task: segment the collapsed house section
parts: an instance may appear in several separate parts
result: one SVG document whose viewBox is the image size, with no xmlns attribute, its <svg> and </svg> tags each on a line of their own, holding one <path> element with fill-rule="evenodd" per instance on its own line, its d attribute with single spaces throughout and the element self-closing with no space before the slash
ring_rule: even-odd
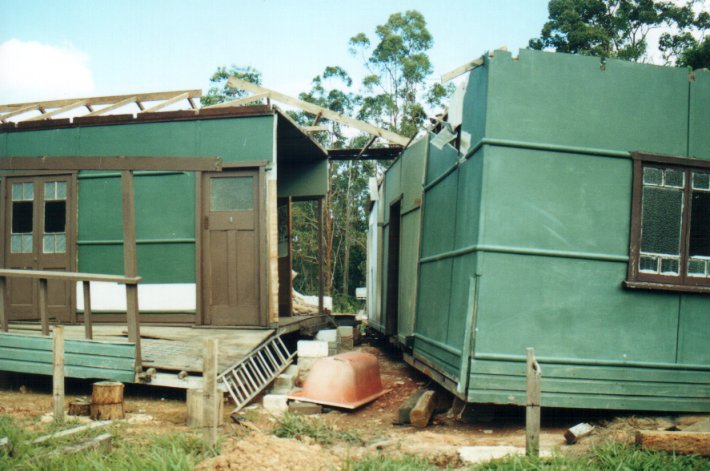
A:
<svg viewBox="0 0 710 471">
<path fill-rule="evenodd" d="M 556 407 L 652 410 L 710 411 L 710 315 L 709 227 L 710 121 L 710 73 L 613 60 L 522 50 L 517 58 L 502 50 L 474 62 L 459 99 L 449 110 L 449 120 L 408 147 L 387 171 L 375 197 L 370 216 L 368 277 L 370 325 L 399 340 L 409 362 L 462 398 L 473 403 L 525 404 L 525 348 L 533 347 L 542 368 L 542 405 Z"/>
</svg>

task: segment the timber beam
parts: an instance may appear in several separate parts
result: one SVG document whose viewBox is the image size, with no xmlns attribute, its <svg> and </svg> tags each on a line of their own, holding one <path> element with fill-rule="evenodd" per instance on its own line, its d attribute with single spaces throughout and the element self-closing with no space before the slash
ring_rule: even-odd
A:
<svg viewBox="0 0 710 471">
<path fill-rule="evenodd" d="M 222 159 L 218 157 L 140 156 L 89 156 L 85 157 L 63 156 L 38 156 L 36 157 L 3 157 L 0 161 L 0 170 L 60 170 L 71 171 L 94 170 L 131 171 L 137 170 L 148 171 L 222 171 Z"/>
<path fill-rule="evenodd" d="M 270 99 L 282 103 L 286 105 L 293 106 L 313 115 L 332 120 L 386 140 L 393 143 L 404 146 L 408 145 L 410 139 L 396 133 L 375 126 L 370 124 L 341 114 L 328 109 L 281 93 L 231 76 L 228 81 L 228 85 L 235 88 L 243 89 L 255 94 L 265 94 Z"/>
</svg>

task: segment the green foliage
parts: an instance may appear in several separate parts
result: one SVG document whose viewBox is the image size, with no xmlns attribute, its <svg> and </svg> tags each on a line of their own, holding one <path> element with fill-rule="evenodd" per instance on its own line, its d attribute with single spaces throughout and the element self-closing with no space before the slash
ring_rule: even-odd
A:
<svg viewBox="0 0 710 471">
<path fill-rule="evenodd" d="M 123 435 L 120 428 L 115 426 L 108 429 L 93 430 L 33 445 L 28 442 L 40 435 L 52 433 L 57 428 L 51 426 L 41 431 L 31 433 L 26 431 L 10 417 L 0 415 L 0 437 L 7 436 L 12 444 L 11 452 L 0 451 L 0 469 L 45 470 L 87 470 L 91 471 L 126 470 L 192 470 L 198 462 L 207 457 L 202 441 L 191 434 L 153 435 L 145 437 Z M 55 451 L 64 446 L 79 443 L 107 432 L 113 435 L 111 447 L 85 451 L 67 455 Z"/>
<path fill-rule="evenodd" d="M 375 34 L 377 40 L 374 44 L 365 33 L 360 33 L 352 37 L 349 44 L 351 53 L 360 55 L 368 72 L 362 83 L 365 92 L 357 117 L 407 136 L 412 136 L 417 132 L 426 118 L 426 112 L 422 102 L 435 106 L 440 105 L 445 97 L 451 93 L 451 88 L 437 84 L 428 88 L 426 81 L 433 69 L 428 53 L 433 45 L 433 37 L 427 28 L 424 16 L 416 10 L 409 10 L 404 13 L 396 13 L 391 15 L 386 23 L 376 27 Z"/>
<path fill-rule="evenodd" d="M 351 431 L 336 431 L 330 426 L 320 417 L 307 417 L 302 415 L 286 412 L 278 420 L 272 432 L 276 436 L 280 438 L 302 439 L 307 436 L 320 444 L 331 444 L 337 441 L 341 441 L 353 444 L 363 444 L 357 432 Z"/>
<path fill-rule="evenodd" d="M 692 9 L 698 0 L 689 0 L 685 5 L 679 5 L 672 2 L 651 0 L 550 0 L 548 7 L 549 11 L 549 21 L 543 26 L 540 37 L 531 39 L 528 45 L 533 49 L 553 49 L 559 52 L 574 53 L 636 61 L 643 60 L 648 54 L 648 34 L 651 30 L 663 27 L 675 27 L 675 33 L 664 33 L 659 42 L 659 48 L 668 64 L 685 56 L 685 51 L 697 48 L 699 43 L 695 36 L 704 34 L 708 27 L 708 12 L 701 12 L 695 15 Z"/>
<path fill-rule="evenodd" d="M 261 73 L 257 70 L 250 67 L 240 67 L 233 65 L 229 68 L 222 66 L 217 68 L 216 72 L 211 76 L 210 80 L 211 86 L 206 95 L 201 98 L 202 107 L 234 100 L 249 95 L 245 91 L 229 86 L 227 82 L 230 77 L 234 77 L 260 85 L 262 78 Z"/>
<path fill-rule="evenodd" d="M 391 457 L 381 454 L 376 454 L 372 455 L 368 455 L 358 460 L 348 461 L 342 470 L 347 471 L 433 471 L 441 469 L 431 464 L 426 459 L 410 456 L 396 457 Z"/>
</svg>

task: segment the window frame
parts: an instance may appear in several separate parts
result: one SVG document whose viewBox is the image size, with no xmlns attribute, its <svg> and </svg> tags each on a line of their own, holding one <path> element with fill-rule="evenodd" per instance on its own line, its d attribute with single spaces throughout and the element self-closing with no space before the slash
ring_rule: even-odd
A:
<svg viewBox="0 0 710 471">
<path fill-rule="evenodd" d="M 692 212 L 692 171 L 698 171 L 710 172 L 710 161 L 637 152 L 632 152 L 631 156 L 633 163 L 633 178 L 629 258 L 627 276 L 624 286 L 628 288 L 662 290 L 697 293 L 710 293 L 710 277 L 691 277 L 687 275 L 688 268 L 690 228 L 690 219 Z M 681 241 L 679 271 L 679 275 L 668 275 L 645 273 L 639 270 L 642 213 L 643 176 L 643 169 L 646 165 L 667 168 L 674 168 L 684 171 L 686 183 L 683 190 L 683 204 L 681 224 Z"/>
</svg>

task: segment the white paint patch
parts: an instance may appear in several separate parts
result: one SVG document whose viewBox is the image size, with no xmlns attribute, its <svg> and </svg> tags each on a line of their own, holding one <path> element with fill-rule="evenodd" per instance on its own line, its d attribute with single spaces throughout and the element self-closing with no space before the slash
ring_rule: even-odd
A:
<svg viewBox="0 0 710 471">
<path fill-rule="evenodd" d="M 88 65 L 89 59 L 87 54 L 72 47 L 60 47 L 33 41 L 24 41 L 14 38 L 0 44 L 0 102 L 5 103 L 90 96 L 94 93 L 95 88 L 91 70 Z"/>
<path fill-rule="evenodd" d="M 181 283 L 177 284 L 144 284 L 138 286 L 139 311 L 144 312 L 180 312 L 196 310 L 196 285 L 192 283 Z M 91 299 L 92 311 L 126 311 L 126 301 L 125 286 L 114 283 L 98 282 L 91 282 Z M 83 310 L 83 292 L 81 284 L 77 284 L 77 310 Z"/>
</svg>

